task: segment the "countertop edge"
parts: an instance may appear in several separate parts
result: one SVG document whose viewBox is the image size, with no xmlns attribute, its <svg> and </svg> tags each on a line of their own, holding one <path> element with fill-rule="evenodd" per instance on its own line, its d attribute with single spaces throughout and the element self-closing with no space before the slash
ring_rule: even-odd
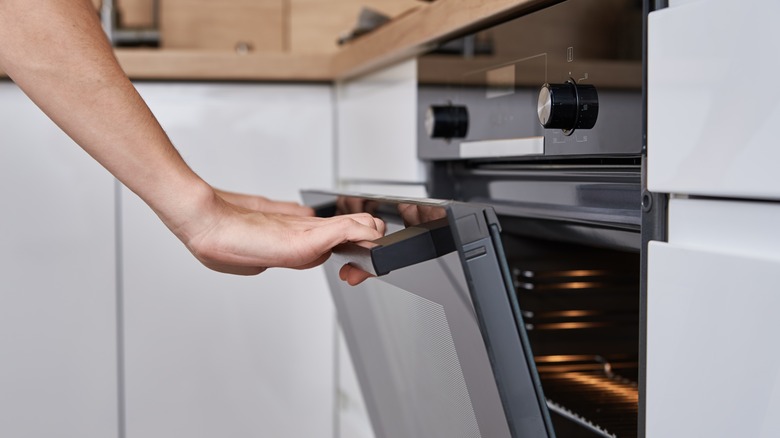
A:
<svg viewBox="0 0 780 438">
<path fill-rule="evenodd" d="M 433 43 L 473 29 L 483 24 L 561 0 L 438 0 L 432 3 L 423 4 L 410 10 L 373 32 L 363 36 L 330 54 L 262 53 L 239 54 L 231 51 L 217 51 L 165 49 L 139 49 L 117 48 L 115 54 L 126 73 L 132 80 L 253 81 L 286 82 L 330 82 L 349 79 L 415 56 L 430 48 Z M 7 78 L 6 74 L 0 69 L 0 78 Z"/>
<path fill-rule="evenodd" d="M 400 16 L 381 28 L 350 43 L 334 54 L 332 69 L 335 80 L 345 80 L 415 56 L 427 50 L 433 43 L 476 28 L 484 24 L 537 8 L 541 5 L 554 3 L 561 0 L 439 0 L 427 5 L 421 6 L 404 15 Z"/>
<path fill-rule="evenodd" d="M 163 49 L 139 49 L 117 48 L 114 53 L 120 65 L 131 80 L 172 80 L 195 81 L 258 81 L 281 82 L 332 82 L 333 76 L 331 71 L 332 55 L 326 54 L 255 53 L 249 54 L 240 54 L 230 51 L 210 51 L 190 49 L 185 50 Z M 0 68 L 0 79 L 7 79 L 8 75 Z"/>
<path fill-rule="evenodd" d="M 147 50 L 117 49 L 116 54 L 120 64 L 131 79 L 186 80 L 298 81 L 327 82 L 332 81 L 331 66 L 331 55 L 274 53 L 242 54 L 231 52 L 204 51 L 198 50 Z"/>
</svg>

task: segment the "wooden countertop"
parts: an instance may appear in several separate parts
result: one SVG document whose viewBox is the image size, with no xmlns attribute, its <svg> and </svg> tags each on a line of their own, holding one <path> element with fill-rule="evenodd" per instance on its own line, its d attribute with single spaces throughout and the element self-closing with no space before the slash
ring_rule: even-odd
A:
<svg viewBox="0 0 780 438">
<path fill-rule="evenodd" d="M 556 2 L 553 0 L 438 0 L 432 3 L 421 6 L 395 19 L 381 28 L 345 46 L 333 56 L 332 71 L 334 79 L 344 79 L 362 74 L 370 71 L 419 54 L 429 48 L 432 43 L 475 29 L 489 22 L 499 20 L 512 14 Z"/>
<path fill-rule="evenodd" d="M 379 29 L 348 44 L 333 54 L 298 54 L 276 53 L 238 54 L 231 52 L 205 51 L 200 50 L 116 49 L 117 58 L 131 79 L 170 80 L 223 80 L 317 82 L 340 80 L 350 78 L 414 56 L 424 51 L 435 42 L 475 28 L 486 23 L 555 0 L 438 0 L 432 3 L 423 4 L 396 18 Z M 1 70 L 0 76 L 5 76 Z"/>
<path fill-rule="evenodd" d="M 331 70 L 332 55 L 304 55 L 280 53 L 240 54 L 229 52 L 194 50 L 117 49 L 115 54 L 128 76 L 135 79 L 190 80 L 244 80 L 267 81 L 333 81 Z"/>
</svg>

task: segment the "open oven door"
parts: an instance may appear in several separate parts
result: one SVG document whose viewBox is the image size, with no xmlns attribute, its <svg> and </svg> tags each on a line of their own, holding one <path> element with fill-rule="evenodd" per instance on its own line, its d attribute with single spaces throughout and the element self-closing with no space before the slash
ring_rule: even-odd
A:
<svg viewBox="0 0 780 438">
<path fill-rule="evenodd" d="M 553 437 L 554 433 L 516 299 L 500 239 L 500 227 L 492 208 L 480 205 L 425 199 L 407 199 L 307 191 L 302 194 L 305 203 L 315 208 L 320 216 L 368 211 L 387 223 L 386 236 L 373 242 L 344 245 L 336 249 L 325 267 L 331 290 L 376 436 L 380 438 L 417 437 L 435 438 L 470 437 Z M 377 275 L 355 287 L 339 280 L 338 271 L 347 262 Z"/>
</svg>

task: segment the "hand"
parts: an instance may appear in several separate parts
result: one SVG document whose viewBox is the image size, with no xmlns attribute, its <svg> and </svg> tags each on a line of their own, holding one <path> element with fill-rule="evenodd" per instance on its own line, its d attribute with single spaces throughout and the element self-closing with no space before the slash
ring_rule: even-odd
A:
<svg viewBox="0 0 780 438">
<path fill-rule="evenodd" d="M 344 265 L 339 272 L 339 276 L 341 280 L 346 282 L 352 286 L 358 285 L 367 279 L 374 276 L 358 268 L 351 265 Z"/>
<path fill-rule="evenodd" d="M 276 201 L 260 196 L 223 191 L 215 188 L 214 190 L 221 198 L 230 203 L 247 209 L 265 213 L 275 213 L 298 216 L 314 216 L 314 211 L 311 207 L 303 206 L 294 202 Z"/>
<path fill-rule="evenodd" d="M 211 202 L 197 218 L 172 230 L 179 237 L 198 260 L 209 268 L 221 272 L 243 275 L 256 275 L 271 267 L 284 267 L 298 269 L 307 269 L 321 264 L 327 260 L 333 247 L 339 244 L 352 241 L 375 240 L 384 234 L 384 225 L 382 221 L 367 214 L 346 215 L 329 218 L 303 217 L 253 211 L 227 202 L 215 193 Z"/>
<path fill-rule="evenodd" d="M 446 212 L 444 208 L 411 204 L 398 204 L 398 211 L 404 221 L 405 226 L 412 226 L 446 217 Z M 340 269 L 339 274 L 340 279 L 353 286 L 361 283 L 373 275 L 351 265 L 345 265 Z M 365 208 L 365 205 L 360 203 L 364 200 L 358 198 L 347 198 L 343 201 L 338 203 L 339 207 L 348 211 L 360 211 Z"/>
<path fill-rule="evenodd" d="M 306 269 L 322 264 L 327 260 L 333 247 L 346 242 L 377 239 L 384 234 L 384 222 L 367 214 L 358 214 L 324 218 L 294 216 L 271 213 L 261 213 L 228 203 L 219 196 L 214 196 L 213 204 L 208 206 L 206 214 L 201 214 L 197 219 L 172 230 L 182 241 L 197 259 L 207 267 L 216 271 L 241 275 L 256 275 L 271 267 Z"/>
<path fill-rule="evenodd" d="M 260 212 L 269 213 L 280 213 L 301 216 L 314 216 L 314 209 L 292 202 L 286 202 L 274 201 L 261 196 L 255 196 L 223 191 L 215 188 L 215 192 L 223 199 L 235 205 Z M 347 282 L 351 285 L 356 285 L 373 276 L 372 275 L 350 265 L 346 265 L 341 268 L 339 274 L 342 280 Z M 338 202 L 339 210 L 339 214 L 344 214 L 357 213 L 366 211 L 363 202 L 360 198 L 350 198 L 340 197 Z M 350 202 L 347 200 L 355 200 Z"/>
<path fill-rule="evenodd" d="M 339 215 L 358 213 L 363 212 L 372 213 L 379 206 L 376 202 L 357 197 L 343 196 L 339 196 L 336 201 L 337 213 Z M 345 281 L 352 286 L 358 285 L 373 275 L 351 265 L 343 265 L 339 272 L 339 276 L 342 281 Z"/>
</svg>

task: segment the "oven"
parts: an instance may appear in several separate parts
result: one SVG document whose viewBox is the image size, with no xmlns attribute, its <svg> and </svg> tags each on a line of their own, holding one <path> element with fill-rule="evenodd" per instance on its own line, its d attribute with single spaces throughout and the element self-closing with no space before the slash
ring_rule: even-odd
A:
<svg viewBox="0 0 780 438">
<path fill-rule="evenodd" d="M 418 157 L 426 164 L 428 200 L 346 193 L 306 192 L 303 199 L 323 216 L 362 211 L 376 215 L 388 223 L 388 234 L 376 242 L 341 246 L 325 266 L 329 283 L 376 437 L 644 437 L 644 399 L 647 241 L 665 239 L 665 199 L 645 190 L 644 25 L 650 2 L 571 0 L 542 4 L 523 15 L 441 43 L 418 58 Z M 340 281 L 337 270 L 347 262 L 377 275 L 354 288 Z"/>
</svg>

